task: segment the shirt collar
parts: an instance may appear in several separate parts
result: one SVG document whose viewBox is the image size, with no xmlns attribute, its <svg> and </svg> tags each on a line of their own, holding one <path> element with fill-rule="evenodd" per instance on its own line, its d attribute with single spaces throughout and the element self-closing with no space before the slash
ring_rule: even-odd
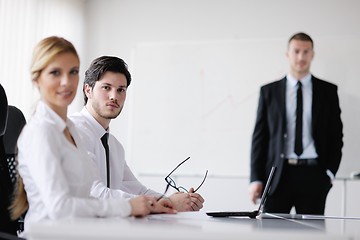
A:
<svg viewBox="0 0 360 240">
<path fill-rule="evenodd" d="M 107 132 L 109 132 L 109 129 L 107 130 L 104 129 L 101 125 L 91 114 L 85 106 L 84 106 L 81 111 L 81 114 L 83 114 L 85 118 L 89 121 L 92 126 L 93 129 L 96 135 L 100 138 Z"/>
<path fill-rule="evenodd" d="M 291 87 L 296 87 L 297 83 L 298 83 L 298 79 L 294 78 L 291 74 L 287 74 L 286 79 L 287 77 L 287 84 Z M 311 83 L 311 74 L 309 73 L 301 79 L 300 80 L 302 84 L 303 87 L 308 87 Z"/>
<path fill-rule="evenodd" d="M 36 112 L 36 114 L 40 114 L 39 115 L 44 117 L 50 121 L 54 123 L 55 127 L 58 128 L 59 131 L 62 132 L 64 131 L 66 127 L 73 127 L 72 122 L 67 119 L 66 123 L 55 111 L 50 108 L 47 104 L 40 100 L 37 105 Z"/>
</svg>

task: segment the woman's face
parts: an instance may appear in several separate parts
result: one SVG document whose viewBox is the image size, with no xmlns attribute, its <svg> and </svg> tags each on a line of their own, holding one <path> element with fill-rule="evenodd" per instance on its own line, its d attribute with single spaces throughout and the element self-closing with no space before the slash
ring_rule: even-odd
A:
<svg viewBox="0 0 360 240">
<path fill-rule="evenodd" d="M 62 53 L 56 57 L 42 70 L 40 76 L 35 80 L 35 84 L 38 86 L 40 92 L 41 98 L 44 102 L 62 117 L 66 117 L 67 109 L 68 105 L 72 102 L 76 94 L 79 78 L 79 60 L 75 54 L 71 53 Z"/>
</svg>

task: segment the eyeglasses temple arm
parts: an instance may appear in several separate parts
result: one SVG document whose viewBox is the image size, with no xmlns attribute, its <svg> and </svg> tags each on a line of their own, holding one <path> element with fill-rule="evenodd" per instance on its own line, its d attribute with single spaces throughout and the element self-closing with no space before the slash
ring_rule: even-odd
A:
<svg viewBox="0 0 360 240">
<path fill-rule="evenodd" d="M 189 157 L 188 157 L 179 164 L 167 175 L 165 179 L 171 175 L 175 170 L 188 160 L 191 158 Z"/>
<path fill-rule="evenodd" d="M 204 178 L 201 183 L 194 191 L 194 193 L 202 186 L 206 179 L 207 178 L 208 170 L 206 170 L 206 173 Z"/>
</svg>

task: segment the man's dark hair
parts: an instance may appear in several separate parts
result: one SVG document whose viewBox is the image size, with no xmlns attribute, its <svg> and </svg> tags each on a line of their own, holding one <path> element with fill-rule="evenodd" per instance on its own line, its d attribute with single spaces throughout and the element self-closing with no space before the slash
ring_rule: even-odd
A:
<svg viewBox="0 0 360 240">
<path fill-rule="evenodd" d="M 109 71 L 111 72 L 124 74 L 126 78 L 127 82 L 127 87 L 130 85 L 131 81 L 131 75 L 129 71 L 128 72 L 128 67 L 126 63 L 121 59 L 117 57 L 111 56 L 101 56 L 92 61 L 89 68 L 86 70 L 85 74 L 85 78 L 83 86 L 84 102 L 86 104 L 88 99 L 85 92 L 85 85 L 87 84 L 93 89 L 95 85 L 96 81 L 98 81 L 102 78 L 105 73 Z"/>
<path fill-rule="evenodd" d="M 311 42 L 312 46 L 312 48 L 314 48 L 314 44 L 312 39 L 308 34 L 301 32 L 295 34 L 289 39 L 288 43 L 289 45 L 291 41 L 294 40 L 307 41 Z"/>
</svg>

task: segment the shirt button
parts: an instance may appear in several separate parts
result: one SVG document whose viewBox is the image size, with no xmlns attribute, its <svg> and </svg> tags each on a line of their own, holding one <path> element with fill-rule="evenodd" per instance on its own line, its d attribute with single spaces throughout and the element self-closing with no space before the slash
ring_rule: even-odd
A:
<svg viewBox="0 0 360 240">
<path fill-rule="evenodd" d="M 283 134 L 285 135 L 282 137 L 287 138 L 287 134 Z"/>
<path fill-rule="evenodd" d="M 280 158 L 284 158 L 284 154 L 282 152 L 280 155 Z"/>
</svg>

